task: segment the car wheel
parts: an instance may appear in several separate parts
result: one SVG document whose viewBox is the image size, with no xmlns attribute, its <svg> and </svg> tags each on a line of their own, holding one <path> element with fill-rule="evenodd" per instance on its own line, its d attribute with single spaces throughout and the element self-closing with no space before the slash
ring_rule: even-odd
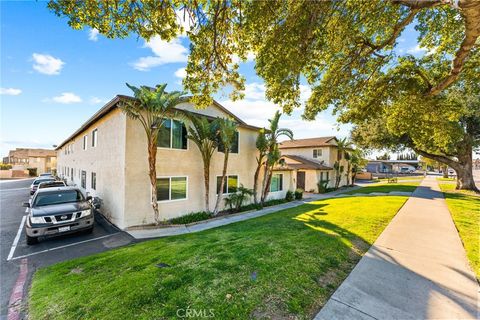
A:
<svg viewBox="0 0 480 320">
<path fill-rule="evenodd" d="M 38 243 L 38 238 L 36 237 L 31 237 L 27 235 L 26 234 L 26 239 L 27 245 L 33 245 Z"/>
</svg>

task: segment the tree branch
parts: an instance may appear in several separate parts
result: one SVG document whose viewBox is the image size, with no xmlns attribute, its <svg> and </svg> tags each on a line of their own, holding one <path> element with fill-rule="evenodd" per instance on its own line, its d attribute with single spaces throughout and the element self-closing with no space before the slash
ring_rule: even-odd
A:
<svg viewBox="0 0 480 320">
<path fill-rule="evenodd" d="M 443 163 L 455 169 L 456 168 L 460 166 L 460 164 L 456 161 L 448 157 L 442 155 L 434 154 L 421 150 L 417 148 L 412 148 L 416 153 L 427 158 Z"/>
</svg>

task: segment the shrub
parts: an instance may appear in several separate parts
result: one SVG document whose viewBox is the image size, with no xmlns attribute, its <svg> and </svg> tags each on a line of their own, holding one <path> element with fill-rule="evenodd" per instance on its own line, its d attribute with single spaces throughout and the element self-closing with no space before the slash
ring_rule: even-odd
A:
<svg viewBox="0 0 480 320">
<path fill-rule="evenodd" d="M 241 208 L 244 201 L 250 198 L 254 193 L 252 189 L 245 188 L 242 183 L 241 185 L 237 190 L 237 192 L 231 194 L 227 197 L 224 199 L 226 206 L 228 206 L 229 207 L 231 212 L 235 211 L 239 212 Z"/>
<path fill-rule="evenodd" d="M 324 193 L 328 192 L 329 188 L 327 187 L 329 182 L 329 180 L 320 180 L 317 184 L 319 194 L 320 193 Z"/>
<path fill-rule="evenodd" d="M 303 197 L 303 190 L 301 189 L 296 189 L 294 195 L 296 200 L 301 200 Z"/>
<path fill-rule="evenodd" d="M 0 170 L 8 170 L 12 168 L 12 165 L 10 164 L 2 164 L 4 163 L 0 164 Z"/>
<path fill-rule="evenodd" d="M 210 213 L 202 211 L 202 212 L 189 213 L 189 214 L 182 216 L 170 219 L 169 222 L 172 224 L 187 224 L 200 221 L 206 220 L 212 217 Z"/>
<path fill-rule="evenodd" d="M 291 191 L 287 191 L 286 194 L 285 199 L 288 203 L 289 202 L 294 200 L 294 193 Z"/>
<path fill-rule="evenodd" d="M 38 176 L 37 175 L 37 168 L 27 168 L 28 172 L 29 172 L 29 176 L 34 177 Z"/>
</svg>

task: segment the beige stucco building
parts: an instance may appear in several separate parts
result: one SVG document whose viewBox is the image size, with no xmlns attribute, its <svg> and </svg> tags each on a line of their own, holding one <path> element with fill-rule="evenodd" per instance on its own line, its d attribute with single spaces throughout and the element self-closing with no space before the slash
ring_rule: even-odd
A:
<svg viewBox="0 0 480 320">
<path fill-rule="evenodd" d="M 14 170 L 25 170 L 28 168 L 36 168 L 38 174 L 53 172 L 56 168 L 56 151 L 51 149 L 25 148 L 17 148 L 14 150 L 10 150 L 8 157 L 3 158 L 3 163 L 11 164 Z"/>
</svg>

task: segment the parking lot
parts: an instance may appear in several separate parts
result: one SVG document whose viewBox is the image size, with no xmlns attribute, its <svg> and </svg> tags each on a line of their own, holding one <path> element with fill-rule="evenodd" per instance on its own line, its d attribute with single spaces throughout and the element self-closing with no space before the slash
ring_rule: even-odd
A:
<svg viewBox="0 0 480 320">
<path fill-rule="evenodd" d="M 65 235 L 42 240 L 36 245 L 26 245 L 24 226 L 26 211 L 21 203 L 29 201 L 29 189 L 32 179 L 27 180 L 9 181 L 0 181 L 0 232 L 1 246 L 0 250 L 1 258 L 0 266 L 1 282 L 1 296 L 0 319 L 6 318 L 9 311 L 8 305 L 13 303 L 16 287 L 23 282 L 18 280 L 25 277 L 22 295 L 26 294 L 31 277 L 35 269 L 58 262 L 104 251 L 131 243 L 134 239 L 126 233 L 117 229 L 102 218 L 99 214 L 95 214 L 95 227 L 93 233 L 89 234 L 82 233 Z"/>
</svg>

